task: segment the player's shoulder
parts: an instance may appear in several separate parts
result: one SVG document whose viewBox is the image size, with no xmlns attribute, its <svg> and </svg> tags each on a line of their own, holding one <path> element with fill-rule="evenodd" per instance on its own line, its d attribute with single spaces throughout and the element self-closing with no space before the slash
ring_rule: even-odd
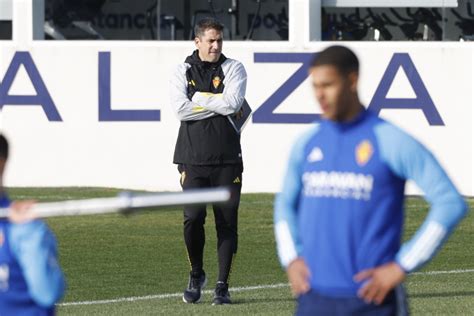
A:
<svg viewBox="0 0 474 316">
<path fill-rule="evenodd" d="M 297 139 L 294 144 L 292 150 L 293 152 L 297 152 L 304 153 L 308 145 L 318 134 L 320 130 L 320 124 L 318 123 L 313 123 L 310 127 L 298 136 Z"/>
<path fill-rule="evenodd" d="M 192 65 L 186 62 L 182 62 L 184 63 L 179 63 L 175 68 L 175 72 L 180 73 L 186 73 L 186 72 L 191 66 Z"/>
<path fill-rule="evenodd" d="M 223 65 L 241 66 L 243 67 L 242 61 L 241 63 L 239 60 L 231 58 L 227 58 L 226 56 L 226 58 L 222 64 Z"/>
<path fill-rule="evenodd" d="M 416 142 L 415 138 L 407 132 L 395 124 L 377 116 L 374 120 L 375 124 L 374 125 L 374 131 L 377 137 L 380 141 L 394 144 L 410 142 Z"/>
<path fill-rule="evenodd" d="M 183 80 L 186 80 L 186 73 L 191 66 L 190 64 L 184 62 L 175 66 L 174 71 L 172 75 L 169 79 L 172 82 L 183 82 Z"/>
<path fill-rule="evenodd" d="M 427 153 L 425 146 L 413 136 L 395 124 L 380 118 L 378 118 L 378 122 L 374 127 L 374 131 L 382 156 L 394 158 L 413 154 L 422 154 Z"/>
<path fill-rule="evenodd" d="M 235 59 L 230 58 L 226 58 L 224 62 L 221 65 L 224 71 L 227 70 L 239 71 L 240 72 L 245 72 L 245 68 L 242 62 L 239 61 Z"/>
</svg>

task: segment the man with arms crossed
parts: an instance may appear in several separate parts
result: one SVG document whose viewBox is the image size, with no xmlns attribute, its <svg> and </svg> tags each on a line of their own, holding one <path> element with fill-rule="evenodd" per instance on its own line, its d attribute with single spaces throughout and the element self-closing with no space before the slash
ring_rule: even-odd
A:
<svg viewBox="0 0 474 316">
<path fill-rule="evenodd" d="M 412 137 L 364 108 L 359 100 L 357 90 L 359 67 L 358 59 L 352 51 L 342 46 L 332 46 L 319 53 L 313 61 L 310 70 L 315 96 L 322 109 L 322 120 L 296 142 L 292 150 L 282 191 L 276 198 L 274 218 L 279 258 L 286 270 L 294 295 L 298 297 L 297 315 L 403 315 L 408 313 L 404 292 L 401 285 L 407 274 L 417 269 L 431 259 L 467 211 L 466 204 L 442 168 L 430 152 Z M 404 188 L 406 179 L 412 179 L 423 191 L 431 207 L 426 219 L 413 238 L 401 246 L 403 220 Z"/>
<path fill-rule="evenodd" d="M 174 163 L 178 164 L 183 190 L 189 189 L 220 186 L 229 186 L 232 191 L 231 201 L 224 205 L 213 205 L 216 226 L 219 273 L 212 305 L 231 304 L 228 288 L 228 280 L 233 258 L 237 250 L 237 215 L 240 197 L 243 167 L 240 140 L 240 134 L 235 131 L 227 116 L 235 115 L 239 112 L 244 101 L 247 75 L 243 66 L 239 61 L 225 57 L 222 53 L 223 33 L 223 26 L 214 19 L 208 18 L 198 22 L 195 29 L 195 44 L 197 49 L 182 64 L 178 65 L 170 83 L 171 89 L 171 105 L 181 123 L 174 155 Z M 203 253 L 205 241 L 204 226 L 207 206 L 185 206 L 184 211 L 184 237 L 191 268 L 188 285 L 183 296 L 183 301 L 187 303 L 196 303 L 200 301 L 202 288 L 206 285 L 207 280 L 203 267 Z"/>
</svg>

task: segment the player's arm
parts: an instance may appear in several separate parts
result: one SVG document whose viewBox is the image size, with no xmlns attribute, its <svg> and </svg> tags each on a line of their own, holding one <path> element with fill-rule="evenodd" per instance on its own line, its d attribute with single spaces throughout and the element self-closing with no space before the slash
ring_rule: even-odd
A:
<svg viewBox="0 0 474 316">
<path fill-rule="evenodd" d="M 217 114 L 190 100 L 187 93 L 187 87 L 188 83 L 186 77 L 186 68 L 185 64 L 180 64 L 175 70 L 172 77 L 170 81 L 170 100 L 173 111 L 180 121 L 199 120 L 211 117 Z"/>
<path fill-rule="evenodd" d="M 466 203 L 455 187 L 451 180 L 430 151 L 412 137 L 400 130 L 389 124 L 379 126 L 381 136 L 385 138 L 381 145 L 382 154 L 390 167 L 397 175 L 405 179 L 413 180 L 423 192 L 426 200 L 430 205 L 430 209 L 423 223 L 412 238 L 403 244 L 396 257 L 396 262 L 408 273 L 417 269 L 429 261 L 441 247 L 467 212 Z"/>
<path fill-rule="evenodd" d="M 63 296 L 65 289 L 65 282 L 64 277 L 59 265 L 56 242 L 54 235 L 42 221 L 36 220 L 21 224 L 13 224 L 10 233 L 11 248 L 23 271 L 30 295 L 37 304 L 47 307 L 54 305 Z"/>
<path fill-rule="evenodd" d="M 194 103 L 198 104 L 207 110 L 226 116 L 237 113 L 240 109 L 244 101 L 247 81 L 247 75 L 244 67 L 241 63 L 236 61 L 231 65 L 229 70 L 224 79 L 224 88 L 222 94 L 214 94 L 206 92 L 197 92 L 193 95 L 192 100 Z"/>
<path fill-rule="evenodd" d="M 395 261 L 382 266 L 360 272 L 355 278 L 357 282 L 366 279 L 371 279 L 361 288 L 359 295 L 369 302 L 374 301 L 380 304 L 389 290 L 402 282 L 406 274 L 416 270 L 433 258 L 436 253 L 446 241 L 456 226 L 460 222 L 467 212 L 466 203 L 434 156 L 422 145 L 413 138 L 390 124 L 382 124 L 376 129 L 381 155 L 393 172 L 401 178 L 413 180 L 425 194 L 425 198 L 430 205 L 430 209 L 423 223 L 412 238 L 403 244 L 396 256 Z"/>
<path fill-rule="evenodd" d="M 298 215 L 297 211 L 300 192 L 302 187 L 301 176 L 301 161 L 302 151 L 297 144 L 293 149 L 289 160 L 281 192 L 276 195 L 274 210 L 274 230 L 277 246 L 277 250 L 281 265 L 285 268 L 301 254 L 301 245 L 297 228 Z"/>
<path fill-rule="evenodd" d="M 287 272 L 288 277 L 294 294 L 298 295 L 309 291 L 309 271 L 304 261 L 301 257 L 302 247 L 298 230 L 298 207 L 302 186 L 302 169 L 304 161 L 304 147 L 310 135 L 313 135 L 314 131 L 312 131 L 303 137 L 293 146 L 284 179 L 282 190 L 276 197 L 274 211 L 274 229 L 277 246 L 277 250 L 280 262 Z"/>
</svg>

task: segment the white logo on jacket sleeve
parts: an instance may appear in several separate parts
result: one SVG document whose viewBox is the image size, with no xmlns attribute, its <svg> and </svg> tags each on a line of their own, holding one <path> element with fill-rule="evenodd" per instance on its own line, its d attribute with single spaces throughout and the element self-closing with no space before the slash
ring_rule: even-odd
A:
<svg viewBox="0 0 474 316">
<path fill-rule="evenodd" d="M 304 188 L 304 195 L 316 197 L 327 197 L 347 199 L 365 200 L 369 200 L 370 198 L 373 186 L 373 179 L 372 175 L 358 174 L 350 172 L 333 172 L 320 171 L 318 172 L 305 172 L 302 177 Z"/>
<path fill-rule="evenodd" d="M 311 152 L 307 157 L 307 161 L 310 162 L 315 162 L 320 161 L 324 158 L 322 150 L 318 147 L 314 147 Z"/>
</svg>

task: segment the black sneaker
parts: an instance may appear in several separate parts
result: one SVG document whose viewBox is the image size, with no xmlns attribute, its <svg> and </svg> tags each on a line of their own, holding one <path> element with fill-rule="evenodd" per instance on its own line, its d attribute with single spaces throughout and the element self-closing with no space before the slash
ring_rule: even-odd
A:
<svg viewBox="0 0 474 316">
<path fill-rule="evenodd" d="M 217 282 L 213 300 L 211 305 L 217 305 L 230 304 L 232 303 L 230 297 L 230 295 L 228 289 L 228 284 L 220 281 L 218 282 Z"/>
<path fill-rule="evenodd" d="M 207 278 L 204 272 L 201 273 L 203 274 L 195 274 L 191 272 L 190 275 L 189 279 L 188 286 L 185 290 L 183 296 L 183 302 L 188 303 L 199 303 L 201 299 L 201 290 L 206 286 L 207 282 Z"/>
</svg>

